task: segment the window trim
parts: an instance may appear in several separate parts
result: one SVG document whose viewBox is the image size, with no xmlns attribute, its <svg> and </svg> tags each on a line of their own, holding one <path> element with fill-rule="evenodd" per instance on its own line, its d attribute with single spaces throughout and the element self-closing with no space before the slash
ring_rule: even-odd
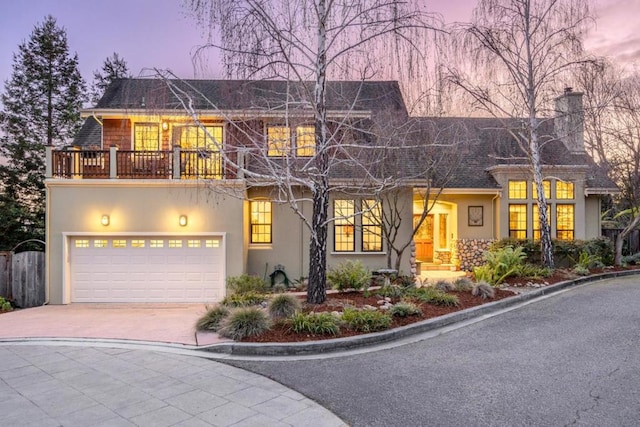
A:
<svg viewBox="0 0 640 427">
<path fill-rule="evenodd" d="M 528 204 L 508 204 L 508 236 L 512 238 L 521 239 L 526 239 L 528 235 L 528 226 L 527 222 L 528 214 L 527 209 L 528 211 Z M 520 228 L 512 228 L 511 213 L 511 207 L 517 207 L 524 208 L 524 216 L 523 214 L 524 222 L 524 229 Z M 524 232 L 524 237 L 517 236 L 519 232 Z M 512 235 L 513 232 L 516 235 Z"/>
<path fill-rule="evenodd" d="M 383 252 L 384 239 L 382 233 L 382 204 L 374 199 L 361 199 L 361 225 L 360 240 L 361 252 L 368 253 L 376 252 L 377 253 Z M 365 249 L 365 235 L 368 231 L 372 236 L 377 237 L 376 243 L 380 245 L 373 249 Z M 369 231 L 370 229 L 378 230 L 373 232 Z M 372 218 L 371 222 L 368 218 Z M 365 217 L 368 220 L 365 222 Z M 374 210 L 376 211 L 374 215 Z"/>
<path fill-rule="evenodd" d="M 556 200 L 575 200 L 575 183 L 572 181 L 566 181 L 557 179 L 555 184 L 555 188 L 556 192 L 555 196 Z M 566 184 L 566 188 L 561 190 L 558 186 L 562 186 Z M 565 193 L 570 193 L 570 197 L 565 197 Z"/>
<path fill-rule="evenodd" d="M 280 158 L 290 156 L 292 152 L 292 145 L 291 130 L 290 126 L 282 124 L 267 124 L 265 130 L 266 147 L 267 157 Z M 282 148 L 274 144 L 274 151 L 272 152 L 271 144 L 272 146 L 269 130 L 279 128 L 284 129 L 285 134 L 289 136 L 283 140 Z"/>
<path fill-rule="evenodd" d="M 527 200 L 528 196 L 528 182 L 525 180 L 509 180 L 508 183 L 508 199 L 511 200 Z M 515 187 L 512 191 L 512 184 L 523 184 L 524 190 L 524 197 L 512 197 L 512 193 L 515 193 Z M 521 188 L 520 191 L 522 190 Z"/>
<path fill-rule="evenodd" d="M 339 253 L 354 253 L 356 248 L 355 229 L 355 199 L 335 199 L 333 202 L 333 228 L 334 252 Z M 337 249 L 338 241 L 338 227 L 345 227 L 344 230 L 351 229 L 351 242 L 347 239 L 346 241 L 340 240 L 340 244 L 348 245 L 350 249 Z M 337 202 L 350 202 L 352 213 L 349 215 L 337 214 Z M 349 234 L 345 231 L 344 235 L 349 239 Z"/>
<path fill-rule="evenodd" d="M 251 245 L 267 245 L 272 244 L 273 240 L 273 204 L 271 200 L 267 199 L 256 199 L 250 201 L 249 211 L 249 231 L 250 237 L 249 241 Z M 254 218 L 253 213 L 254 213 L 253 206 L 258 203 L 269 204 L 268 220 L 265 222 L 254 222 Z M 258 226 L 263 227 L 268 226 L 268 241 L 264 240 L 258 241 L 254 241 L 254 226 Z M 266 214 L 266 212 L 258 211 L 257 214 Z M 255 233 L 255 235 L 265 235 L 265 233 Z"/>
<path fill-rule="evenodd" d="M 556 239 L 565 241 L 566 240 L 575 240 L 575 211 L 576 211 L 574 203 L 556 203 Z M 572 212 L 571 224 L 571 228 L 560 228 L 566 223 L 559 221 L 559 210 L 563 207 L 570 207 Z M 560 233 L 570 233 L 571 238 L 560 237 Z"/>
<path fill-rule="evenodd" d="M 132 130 L 133 133 L 132 138 L 132 151 L 161 151 L 162 147 L 162 135 L 160 129 L 160 124 L 151 122 L 134 122 Z M 145 149 L 138 149 L 137 146 L 137 137 L 136 139 L 137 134 L 136 129 L 138 126 L 151 127 L 155 127 L 157 134 L 157 148 L 149 150 Z"/>
</svg>

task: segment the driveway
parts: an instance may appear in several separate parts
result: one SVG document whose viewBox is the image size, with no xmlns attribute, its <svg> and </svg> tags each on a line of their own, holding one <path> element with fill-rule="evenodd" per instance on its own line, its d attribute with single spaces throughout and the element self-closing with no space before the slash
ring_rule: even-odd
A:
<svg viewBox="0 0 640 427">
<path fill-rule="evenodd" d="M 417 343 L 381 351 L 332 358 L 273 361 L 229 361 L 225 362 L 265 375 L 315 400 L 353 426 L 519 426 L 524 425 L 547 426 L 585 425 L 594 426 L 640 425 L 640 277 L 629 277 L 608 280 L 575 288 L 485 320 Z"/>
</svg>

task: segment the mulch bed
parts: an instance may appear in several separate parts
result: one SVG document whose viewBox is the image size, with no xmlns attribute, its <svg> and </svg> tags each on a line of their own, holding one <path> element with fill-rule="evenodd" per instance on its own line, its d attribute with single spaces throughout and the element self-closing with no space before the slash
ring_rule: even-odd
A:
<svg viewBox="0 0 640 427">
<path fill-rule="evenodd" d="M 474 296 L 469 292 L 463 292 L 453 291 L 448 293 L 455 295 L 459 298 L 460 305 L 456 307 L 447 307 L 424 303 L 419 305 L 424 313 L 420 316 L 410 316 L 402 318 L 393 316 L 390 329 L 455 312 L 494 301 L 514 296 L 515 292 L 508 290 L 496 289 L 495 299 L 484 299 Z M 322 312 L 341 311 L 345 305 L 353 306 L 359 308 L 368 305 L 376 307 L 381 298 L 375 295 L 375 291 L 371 291 L 371 296 L 365 297 L 362 292 L 350 292 L 328 293 L 326 302 L 317 305 L 303 304 L 303 312 Z M 261 335 L 247 338 L 241 341 L 246 342 L 302 342 L 353 336 L 363 333 L 341 327 L 341 332 L 338 336 L 328 335 L 319 335 L 299 334 L 291 331 L 289 326 L 284 323 L 276 323 L 269 331 Z M 391 303 L 397 303 L 399 299 L 392 299 Z M 301 295 L 301 299 L 306 298 Z"/>
</svg>

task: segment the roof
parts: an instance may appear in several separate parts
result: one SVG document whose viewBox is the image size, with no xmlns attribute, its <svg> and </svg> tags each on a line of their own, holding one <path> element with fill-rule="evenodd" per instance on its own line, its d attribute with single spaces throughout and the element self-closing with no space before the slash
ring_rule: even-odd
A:
<svg viewBox="0 0 640 427">
<path fill-rule="evenodd" d="M 193 102 L 193 107 L 198 110 L 249 111 L 253 110 L 262 111 L 266 109 L 280 111 L 295 109 L 309 109 L 313 102 L 314 89 L 313 82 L 290 82 L 279 80 L 208 80 L 116 79 L 107 88 L 94 109 L 121 109 L 183 110 L 179 94 L 188 94 Z M 394 81 L 329 81 L 326 87 L 326 105 L 328 110 L 344 111 L 348 110 L 363 111 L 393 110 L 406 117 L 407 113 L 398 82 Z"/>
</svg>

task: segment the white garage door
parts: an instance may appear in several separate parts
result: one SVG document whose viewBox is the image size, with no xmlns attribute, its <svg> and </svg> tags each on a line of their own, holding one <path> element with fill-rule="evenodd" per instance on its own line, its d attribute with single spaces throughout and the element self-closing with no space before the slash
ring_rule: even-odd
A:
<svg viewBox="0 0 640 427">
<path fill-rule="evenodd" d="M 71 302 L 214 302 L 224 298 L 224 255 L 221 237 L 123 237 L 110 237 L 75 237 L 70 240 L 71 294 Z"/>
</svg>

